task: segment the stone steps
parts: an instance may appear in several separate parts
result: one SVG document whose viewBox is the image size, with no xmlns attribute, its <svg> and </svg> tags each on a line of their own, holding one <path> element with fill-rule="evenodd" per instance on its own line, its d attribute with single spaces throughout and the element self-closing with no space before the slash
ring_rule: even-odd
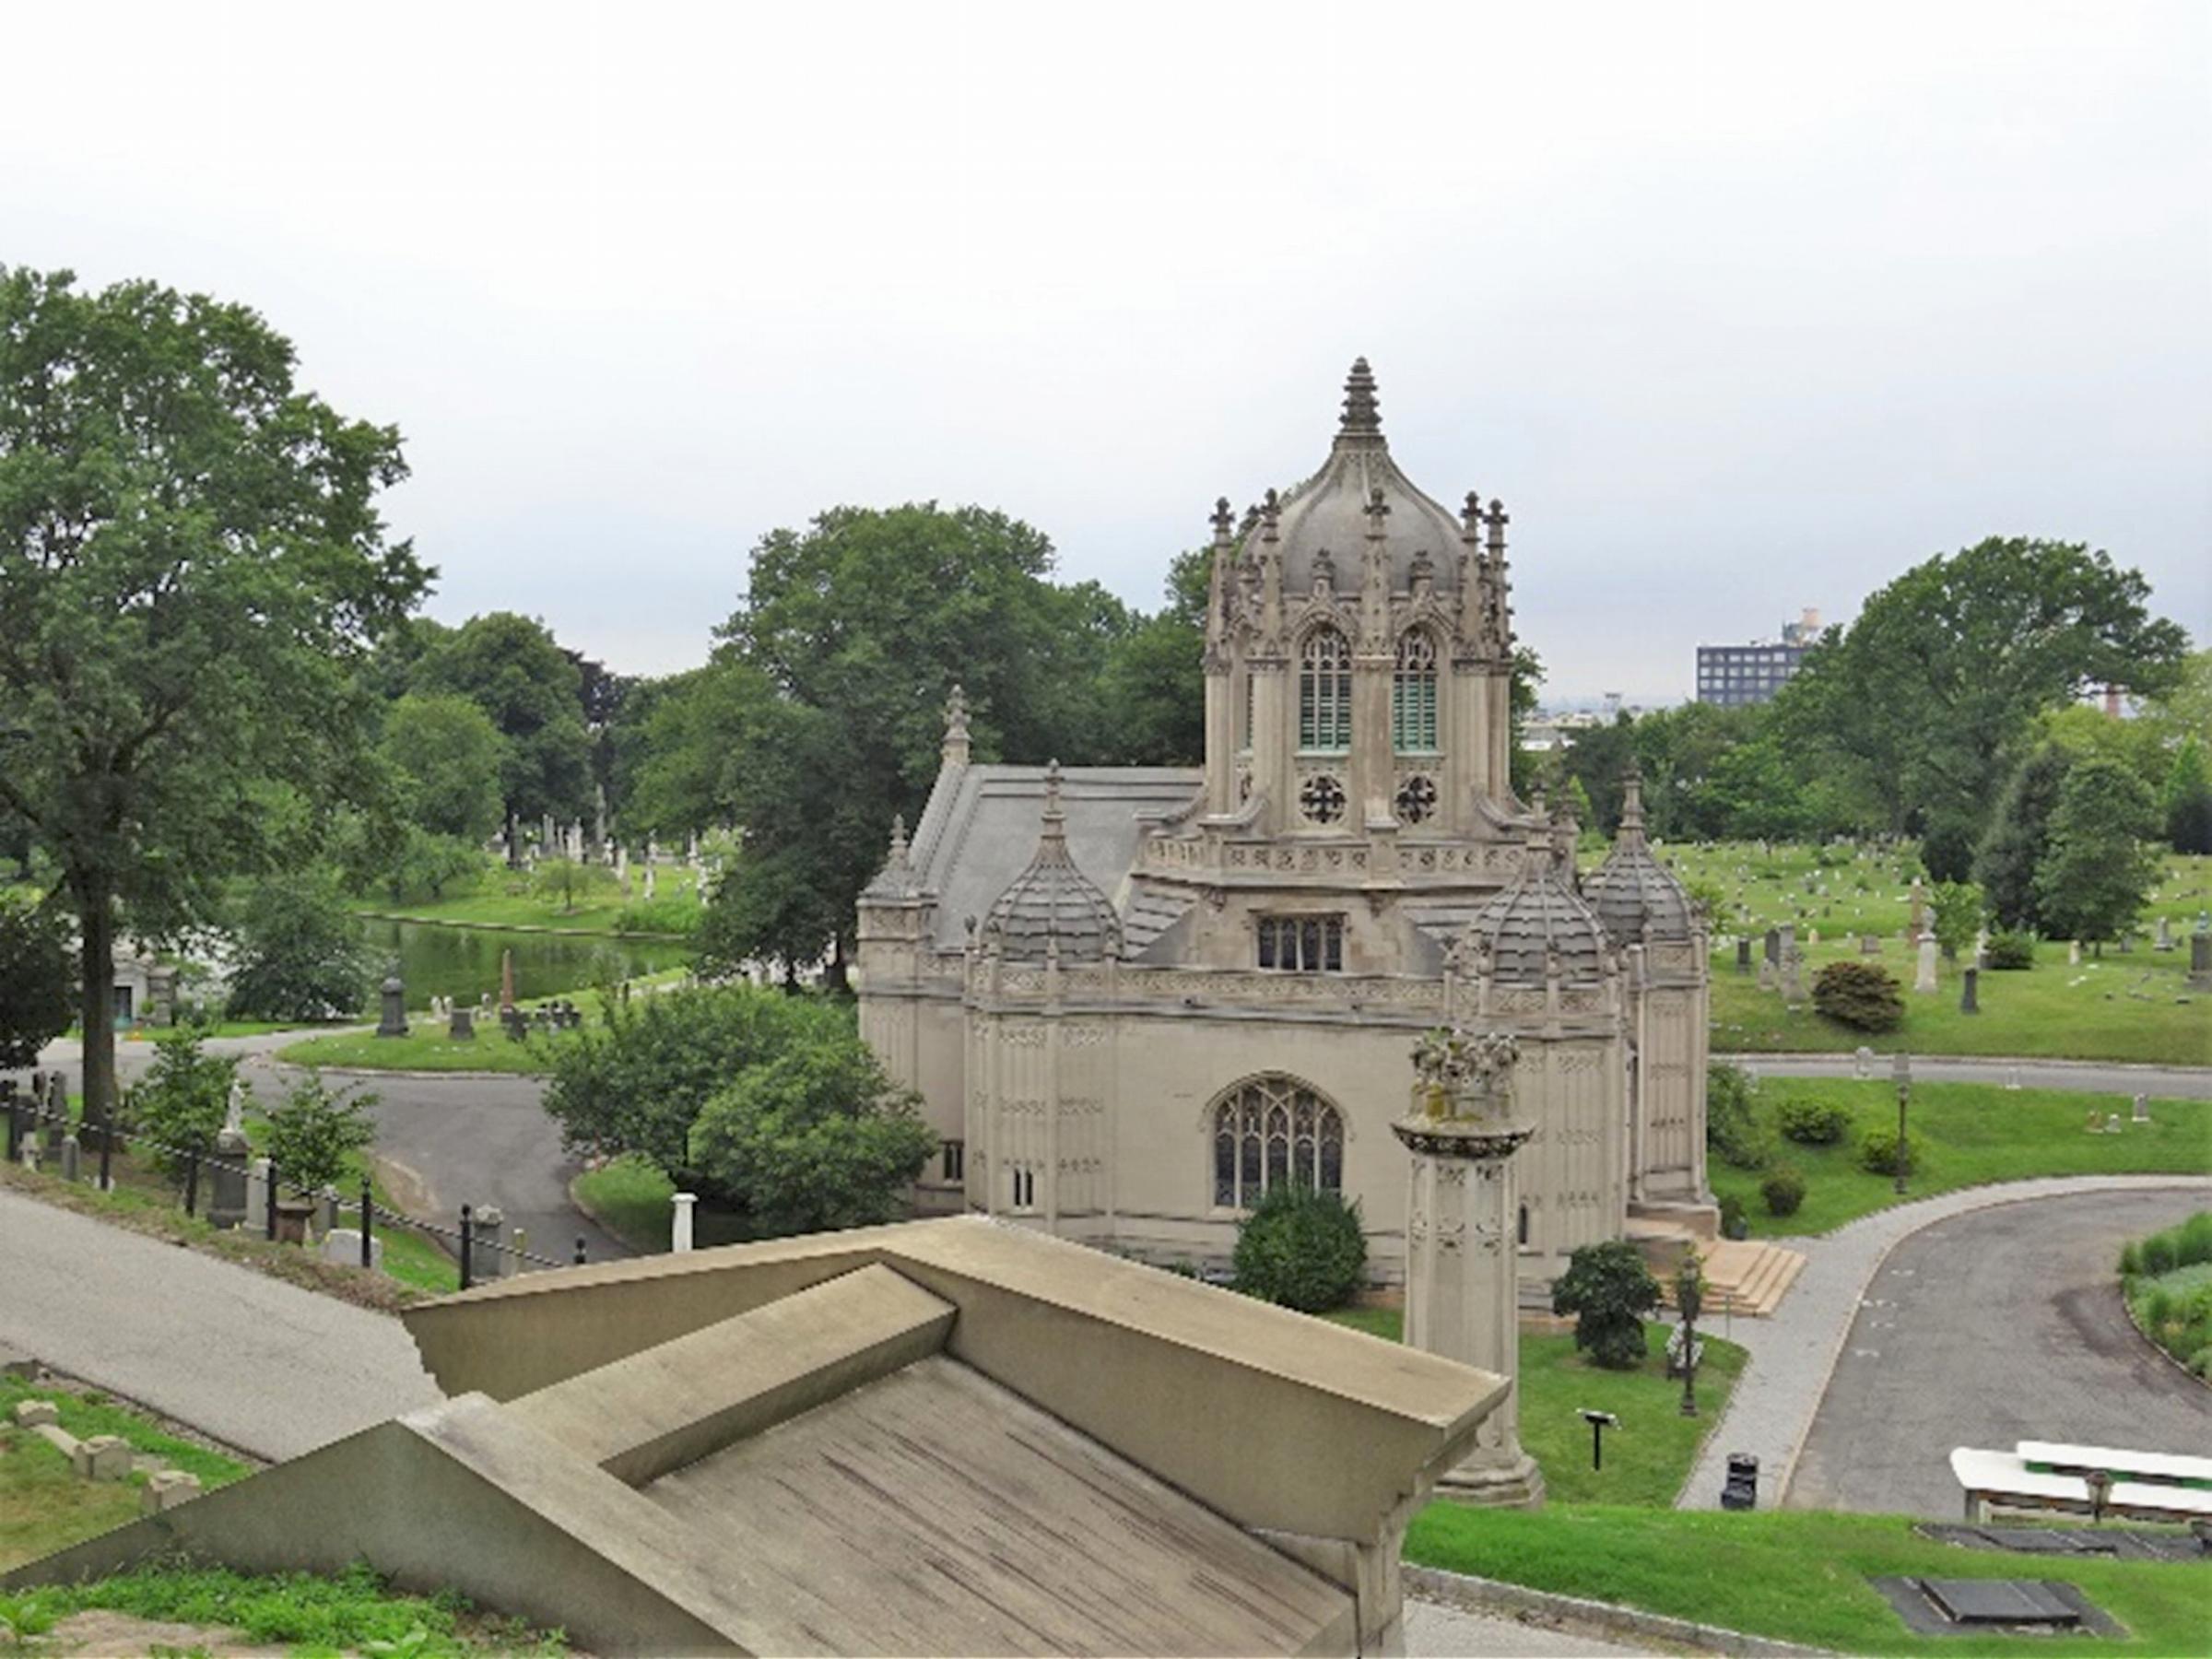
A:
<svg viewBox="0 0 2212 1659">
<path fill-rule="evenodd" d="M 1763 1317 L 1771 1315 L 1806 1265 L 1805 1255 L 1764 1241 L 1723 1240 L 1701 1243 L 1701 1262 L 1707 1281 L 1702 1316 L 1709 1319 L 1716 1315 Z M 1661 1275 L 1665 1300 L 1671 1308 L 1674 1300 L 1671 1275 Z"/>
</svg>

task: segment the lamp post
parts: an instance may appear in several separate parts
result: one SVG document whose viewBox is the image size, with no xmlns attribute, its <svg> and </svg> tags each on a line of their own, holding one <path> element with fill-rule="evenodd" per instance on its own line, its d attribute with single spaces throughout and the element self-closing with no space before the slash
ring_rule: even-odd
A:
<svg viewBox="0 0 2212 1659">
<path fill-rule="evenodd" d="M 1910 1054 L 1900 1051 L 1893 1058 L 1892 1077 L 1897 1089 L 1898 1108 L 1898 1125 L 1895 1167 L 1894 1192 L 1900 1196 L 1907 1193 L 1907 1171 L 1909 1162 L 1907 1135 L 1907 1112 L 1912 1079 Z"/>
</svg>

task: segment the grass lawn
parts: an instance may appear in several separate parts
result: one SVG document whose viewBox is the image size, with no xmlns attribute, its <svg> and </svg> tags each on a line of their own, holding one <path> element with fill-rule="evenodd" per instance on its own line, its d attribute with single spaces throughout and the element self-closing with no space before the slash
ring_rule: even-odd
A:
<svg viewBox="0 0 2212 1659">
<path fill-rule="evenodd" d="M 577 1177 L 571 1184 L 571 1197 L 606 1230 L 641 1253 L 667 1252 L 671 1242 L 674 1183 L 662 1171 L 635 1154 L 623 1156 Z M 694 1242 L 702 1248 L 746 1241 L 752 1236 L 734 1217 L 700 1205 L 694 1209 Z"/>
<path fill-rule="evenodd" d="M 1909 1107 L 1909 1133 L 1923 1145 L 1921 1166 L 1909 1177 L 1907 1200 L 1972 1185 L 2041 1176 L 2119 1173 L 2203 1174 L 2212 1170 L 2212 1100 L 2155 1100 L 2148 1126 L 2129 1124 L 2127 1105 L 2112 1095 L 1959 1083 L 1915 1084 Z M 1764 1172 L 1735 1170 L 1714 1154 L 1708 1168 L 1715 1194 L 1741 1199 L 1754 1236 L 1818 1235 L 1898 1201 L 1892 1177 L 1867 1173 L 1856 1164 L 1856 1143 L 1864 1129 L 1896 1125 L 1896 1095 L 1886 1080 L 1768 1078 L 1756 1090 L 1756 1109 L 1771 1132 L 1781 1101 L 1801 1099 L 1840 1101 L 1853 1112 L 1853 1126 L 1838 1145 L 1816 1147 L 1773 1137 L 1775 1162 L 1794 1165 L 1807 1179 L 1803 1207 L 1790 1217 L 1771 1217 L 1758 1192 Z M 2118 1110 L 2124 1127 L 2120 1135 L 2085 1133 L 2085 1121 L 2093 1109 L 2100 1119 Z"/>
<path fill-rule="evenodd" d="M 149 1620 L 237 1630 L 255 1644 L 288 1644 L 307 1653 L 378 1653 L 412 1659 L 474 1653 L 559 1653 L 568 1651 L 560 1636 L 531 1630 L 521 1621 L 480 1616 L 459 1595 L 423 1597 L 392 1592 L 363 1564 L 332 1577 L 303 1573 L 256 1575 L 182 1563 L 159 1563 L 89 1583 L 0 1594 L 0 1618 L 22 1638 L 41 1636 L 72 1613 L 99 1608 Z"/>
<path fill-rule="evenodd" d="M 1689 1512 L 1559 1503 L 1537 1512 L 1479 1511 L 1436 1503 L 1415 1519 L 1405 1552 L 1409 1561 L 1701 1621 L 1760 1636 L 1844 1652 L 1900 1655 L 2212 1653 L 2212 1587 L 2201 1564 L 2103 1560 L 1960 1549 L 1916 1536 L 1906 1518 L 1812 1512 Z M 1867 1575 L 2030 1577 L 2070 1581 L 2126 1629 L 2127 1637 L 1919 1637 L 1909 1632 L 1878 1592 L 1865 1581 Z"/>
<path fill-rule="evenodd" d="M 352 909 L 362 914 L 463 925 L 540 928 L 607 935 L 628 932 L 681 937 L 687 917 L 696 912 L 695 874 L 683 866 L 659 865 L 655 877 L 655 898 L 649 906 L 642 897 L 642 872 L 632 869 L 631 894 L 626 897 L 610 878 L 577 893 L 573 909 L 566 909 L 559 898 L 535 891 L 528 877 L 493 863 L 477 878 L 449 886 L 443 897 L 394 902 L 386 896 L 367 896 L 352 900 Z"/>
<path fill-rule="evenodd" d="M 5 1571 L 136 1519 L 143 1475 L 119 1482 L 89 1482 L 77 1477 L 60 1451 L 12 1419 L 16 1404 L 28 1398 L 53 1401 L 63 1429 L 81 1441 L 103 1434 L 120 1435 L 139 1451 L 160 1456 L 170 1466 L 195 1475 L 208 1490 L 242 1477 L 248 1471 L 244 1465 L 165 1432 L 152 1423 L 95 1394 L 81 1394 L 50 1385 L 39 1386 L 19 1379 L 0 1377 L 0 1566 Z"/>
<path fill-rule="evenodd" d="M 475 1040 L 464 1042 L 449 1037 L 445 1021 L 416 1020 L 406 1038 L 379 1038 L 371 1030 L 357 1030 L 306 1039 L 280 1049 L 276 1057 L 282 1064 L 349 1071 L 388 1070 L 434 1072 L 465 1071 L 541 1075 L 551 1069 L 550 1044 L 565 1040 L 565 1034 L 535 1035 L 522 1043 L 511 1040 L 495 1022 L 477 1024 Z"/>
<path fill-rule="evenodd" d="M 1544 1470 L 1547 1502 L 1670 1506 L 1688 1476 L 1705 1435 L 1716 1422 L 1747 1357 L 1739 1346 L 1701 1335 L 1705 1354 L 1697 1386 L 1700 1416 L 1689 1419 L 1679 1415 L 1680 1383 L 1665 1377 L 1664 1348 L 1671 1324 L 1647 1321 L 1648 1361 L 1639 1371 L 1609 1371 L 1586 1364 L 1575 1351 L 1571 1335 L 1523 1334 L 1520 1339 L 1520 1435 L 1524 1446 Z M 1400 1339 L 1400 1312 L 1390 1309 L 1349 1309 L 1328 1317 L 1393 1342 Z M 1606 1431 L 1603 1470 L 1592 1470 L 1590 1428 L 1577 1413 L 1583 1407 L 1614 1412 L 1622 1426 Z"/>
</svg>

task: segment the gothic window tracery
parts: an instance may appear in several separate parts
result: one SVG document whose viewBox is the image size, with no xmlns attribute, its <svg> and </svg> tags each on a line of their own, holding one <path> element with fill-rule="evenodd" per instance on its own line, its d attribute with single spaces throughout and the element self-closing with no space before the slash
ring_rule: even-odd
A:
<svg viewBox="0 0 2212 1659">
<path fill-rule="evenodd" d="M 1416 628 L 1403 634 L 1398 641 L 1393 687 L 1393 747 L 1398 753 L 1430 753 L 1438 747 L 1438 663 L 1435 643 L 1426 631 Z"/>
<path fill-rule="evenodd" d="M 1351 653 L 1344 635 L 1333 626 L 1315 628 L 1306 638 L 1300 653 L 1299 746 L 1302 751 L 1342 752 L 1349 749 L 1351 732 Z"/>
<path fill-rule="evenodd" d="M 1415 773 L 1405 778 L 1396 791 L 1395 799 L 1396 815 L 1402 822 L 1418 825 L 1433 816 L 1438 796 L 1435 782 L 1426 774 Z"/>
<path fill-rule="evenodd" d="M 1328 1191 L 1342 1191 L 1343 1121 L 1336 1109 L 1307 1086 L 1289 1077 L 1270 1076 L 1245 1084 L 1218 1103 L 1213 1114 L 1215 1205 L 1224 1208 L 1251 1208 L 1269 1188 L 1294 1183 Z"/>
<path fill-rule="evenodd" d="M 1308 821 L 1324 825 L 1337 822 L 1343 818 L 1347 804 L 1346 790 L 1337 779 L 1324 773 L 1309 777 L 1301 786 L 1300 796 L 1301 809 Z"/>
</svg>

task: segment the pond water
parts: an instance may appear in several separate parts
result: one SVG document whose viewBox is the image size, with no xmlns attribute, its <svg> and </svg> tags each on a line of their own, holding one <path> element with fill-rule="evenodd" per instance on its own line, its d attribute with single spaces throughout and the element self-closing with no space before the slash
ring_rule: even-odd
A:
<svg viewBox="0 0 2212 1659">
<path fill-rule="evenodd" d="M 513 951 L 516 995 L 524 999 L 571 994 L 588 987 L 609 973 L 635 977 L 685 965 L 691 956 L 688 945 L 674 941 L 547 935 L 369 919 L 362 925 L 378 956 L 380 977 L 394 958 L 399 963 L 409 1008 L 426 1008 L 431 995 L 448 995 L 473 1003 L 484 993 L 499 995 L 502 951 Z"/>
</svg>

